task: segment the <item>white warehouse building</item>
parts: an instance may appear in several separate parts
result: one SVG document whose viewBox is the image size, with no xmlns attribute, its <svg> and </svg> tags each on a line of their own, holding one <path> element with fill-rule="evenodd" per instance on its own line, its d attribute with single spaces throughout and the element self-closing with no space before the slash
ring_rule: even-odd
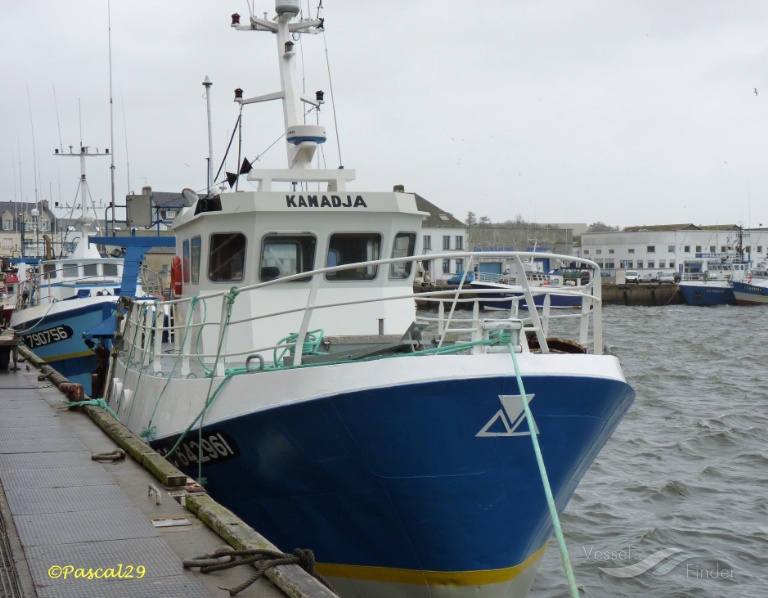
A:
<svg viewBox="0 0 768 598">
<path fill-rule="evenodd" d="M 695 270 L 702 258 L 733 256 L 742 251 L 744 261 L 749 261 L 756 265 L 768 261 L 768 229 L 740 229 L 738 225 L 697 226 L 690 224 L 628 227 L 621 231 L 586 232 L 581 235 L 581 253 L 583 257 L 590 259 L 611 273 L 618 269 L 634 269 L 642 273 L 663 271 L 682 273 Z"/>
</svg>

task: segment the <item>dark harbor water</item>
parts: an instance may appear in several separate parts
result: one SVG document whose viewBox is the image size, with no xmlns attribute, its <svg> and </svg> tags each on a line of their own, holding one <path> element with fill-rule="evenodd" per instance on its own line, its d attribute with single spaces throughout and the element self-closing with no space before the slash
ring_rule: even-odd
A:
<svg viewBox="0 0 768 598">
<path fill-rule="evenodd" d="M 597 598 L 618 597 L 768 597 L 768 368 L 768 311 L 758 307 L 634 307 L 610 306 L 604 309 L 605 344 L 620 358 L 625 375 L 637 392 L 636 402 L 577 489 L 561 522 L 580 595 Z M 570 595 L 557 544 L 552 540 L 530 595 L 534 598 L 557 598 Z"/>
</svg>

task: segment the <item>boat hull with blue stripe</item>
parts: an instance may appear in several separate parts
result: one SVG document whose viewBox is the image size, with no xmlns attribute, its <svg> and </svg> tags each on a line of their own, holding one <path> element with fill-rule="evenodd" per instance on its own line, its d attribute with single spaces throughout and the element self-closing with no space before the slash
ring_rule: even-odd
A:
<svg viewBox="0 0 768 598">
<path fill-rule="evenodd" d="M 764 279 L 760 279 L 748 282 L 732 282 L 732 289 L 736 303 L 740 305 L 764 305 L 768 304 L 768 280 Z"/>
<path fill-rule="evenodd" d="M 528 427 L 521 417 L 521 402 L 511 357 L 501 352 L 488 363 L 484 357 L 448 356 L 387 360 L 398 367 L 398 382 L 393 384 L 389 367 L 378 361 L 233 377 L 227 383 L 227 396 L 250 396 L 251 409 L 235 417 L 226 417 L 232 399 L 212 404 L 201 432 L 188 436 L 169 459 L 194 478 L 202 472 L 208 491 L 281 548 L 312 547 L 320 570 L 344 596 L 468 596 L 483 586 L 483 596 L 523 596 L 529 587 L 552 530 Z M 578 356 L 564 355 L 545 364 L 548 356 L 521 355 L 519 368 L 536 373 L 523 377 L 557 507 L 562 512 L 576 486 L 629 407 L 634 395 L 612 356 L 602 357 L 598 377 L 582 370 Z M 179 395 L 163 397 L 154 422 L 198 409 L 189 400 L 209 381 L 192 379 L 177 385 Z M 139 382 L 137 374 L 124 380 L 129 387 L 140 385 L 148 396 L 161 395 L 162 379 L 146 377 Z M 163 454 L 172 448 L 182 430 L 151 443 Z M 337 390 L 318 397 L 317 390 L 327 386 L 330 379 Z M 457 380 L 456 370 L 474 370 L 476 374 Z M 425 381 L 423 360 L 432 361 Z M 128 416 L 131 406 L 117 403 Z M 369 381 L 366 388 L 355 387 L 360 380 Z M 131 417 L 139 416 L 137 403 Z"/>
<path fill-rule="evenodd" d="M 684 299 L 687 304 L 697 306 L 730 305 L 736 305 L 736 300 L 731 286 L 729 282 L 724 280 L 714 281 L 697 281 L 682 281 L 678 284 L 678 288 Z"/>
<path fill-rule="evenodd" d="M 62 301 L 25 308 L 14 315 L 12 320 L 14 328 L 26 346 L 70 381 L 83 385 L 86 394 L 92 395 L 91 377 L 97 366 L 97 357 L 92 347 L 84 341 L 83 332 L 93 328 L 114 314 L 117 305 L 116 298 L 112 296 L 98 296 L 76 299 L 72 302 Z"/>
<path fill-rule="evenodd" d="M 482 308 L 489 311 L 498 310 L 508 310 L 512 308 L 513 301 L 525 306 L 525 302 L 521 301 L 524 297 L 524 290 L 521 285 L 511 285 L 500 283 L 487 282 L 480 280 L 470 282 L 470 287 L 477 292 L 481 300 Z M 582 304 L 582 294 L 569 292 L 572 287 L 557 287 L 548 285 L 546 286 L 531 286 L 534 303 L 537 307 L 543 307 L 547 302 L 551 308 L 579 308 Z"/>
</svg>

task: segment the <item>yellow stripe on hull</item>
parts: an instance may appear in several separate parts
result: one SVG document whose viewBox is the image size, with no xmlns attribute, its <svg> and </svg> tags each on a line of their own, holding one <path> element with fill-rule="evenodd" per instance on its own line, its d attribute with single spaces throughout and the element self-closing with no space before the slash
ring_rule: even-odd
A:
<svg viewBox="0 0 768 598">
<path fill-rule="evenodd" d="M 533 567 L 537 566 L 546 549 L 546 544 L 521 563 L 508 568 L 490 570 L 449 572 L 427 571 L 321 563 L 317 563 L 316 568 L 324 577 L 353 579 L 366 581 L 401 584 L 415 584 L 429 586 L 451 586 L 455 587 L 468 586 L 474 587 L 508 582 L 517 578 Z"/>
<path fill-rule="evenodd" d="M 50 362 L 54 362 L 69 359 L 84 357 L 92 356 L 95 354 L 91 351 L 85 351 L 81 352 L 61 355 L 54 358 L 50 357 L 45 359 L 45 361 Z"/>
</svg>

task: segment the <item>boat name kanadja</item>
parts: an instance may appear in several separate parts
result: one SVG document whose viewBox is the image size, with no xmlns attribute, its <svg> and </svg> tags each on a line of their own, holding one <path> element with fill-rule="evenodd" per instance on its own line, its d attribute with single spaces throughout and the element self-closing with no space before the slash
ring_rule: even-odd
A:
<svg viewBox="0 0 768 598">
<path fill-rule="evenodd" d="M 341 196 L 335 195 L 328 196 L 324 195 L 320 196 L 316 195 L 297 195 L 286 195 L 286 207 L 368 207 L 361 195 L 357 195 L 353 200 L 353 196 L 349 195 L 343 200 Z"/>
</svg>

